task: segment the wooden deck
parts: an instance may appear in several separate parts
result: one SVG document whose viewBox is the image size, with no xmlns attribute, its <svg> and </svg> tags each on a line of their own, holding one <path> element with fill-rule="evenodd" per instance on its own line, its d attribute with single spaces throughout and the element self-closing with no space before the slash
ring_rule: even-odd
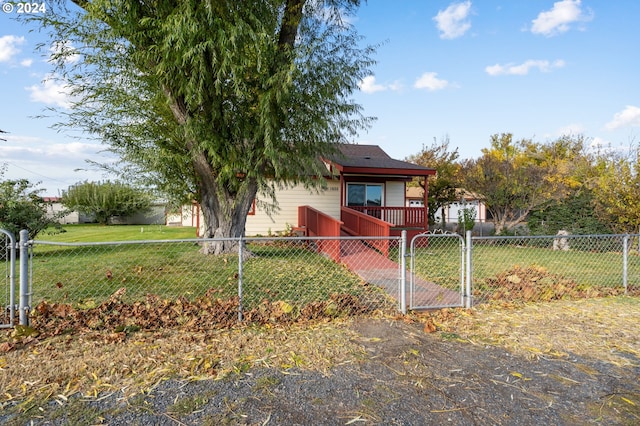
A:
<svg viewBox="0 0 640 426">
<path fill-rule="evenodd" d="M 400 269 L 397 263 L 382 255 L 359 240 L 355 239 L 341 240 L 340 251 L 340 261 L 365 281 L 385 289 L 389 295 L 400 300 Z M 461 306 L 461 293 L 443 287 L 416 276 L 414 280 L 414 290 L 412 302 L 410 303 L 409 285 L 410 271 L 407 271 L 407 302 L 414 309 L 425 309 L 449 306 Z"/>
</svg>

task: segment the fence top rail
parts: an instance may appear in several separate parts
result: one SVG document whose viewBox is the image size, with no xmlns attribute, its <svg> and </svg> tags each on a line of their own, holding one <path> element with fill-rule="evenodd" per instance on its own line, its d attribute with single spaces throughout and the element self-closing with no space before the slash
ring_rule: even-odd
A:
<svg viewBox="0 0 640 426">
<path fill-rule="evenodd" d="M 303 236 L 299 237 L 251 237 L 243 238 L 244 242 L 267 241 L 305 241 L 328 240 L 339 240 L 343 241 L 358 240 L 358 241 L 365 240 L 401 240 L 401 236 Z"/>
<path fill-rule="evenodd" d="M 464 239 L 464 237 L 463 236 L 459 234 L 454 232 L 438 233 L 425 232 L 416 235 L 411 239 L 414 240 L 420 238 L 451 238 Z"/>
<path fill-rule="evenodd" d="M 400 236 L 379 237 L 371 236 L 330 236 L 326 237 L 318 236 L 303 236 L 299 237 L 253 237 L 231 238 L 210 238 L 206 239 L 202 238 L 186 239 L 145 240 L 108 241 L 96 242 L 61 242 L 37 240 L 30 241 L 34 245 L 63 246 L 73 247 L 92 246 L 126 245 L 147 244 L 193 243 L 196 244 L 213 242 L 230 241 L 258 242 L 265 241 L 300 241 L 304 242 L 308 241 L 329 240 L 340 240 L 344 241 L 353 240 L 401 240 Z"/>
<path fill-rule="evenodd" d="M 138 240 L 116 241 L 85 242 L 61 242 L 49 241 L 33 240 L 32 245 L 44 245 L 67 246 L 73 247 L 86 246 L 96 246 L 119 245 L 125 245 L 148 244 L 156 243 L 160 244 L 169 243 L 196 243 L 214 241 L 233 241 L 238 239 L 227 238 L 215 239 L 199 239 L 176 239 L 154 240 Z"/>
<path fill-rule="evenodd" d="M 0 233 L 5 235 L 9 238 L 12 243 L 15 242 L 15 236 L 9 231 L 2 229 L 0 229 Z"/>
<path fill-rule="evenodd" d="M 516 236 L 471 236 L 472 240 L 511 240 L 534 239 L 539 239 L 574 238 L 620 238 L 637 236 L 639 235 L 623 234 L 573 234 L 559 235 L 528 235 Z"/>
</svg>

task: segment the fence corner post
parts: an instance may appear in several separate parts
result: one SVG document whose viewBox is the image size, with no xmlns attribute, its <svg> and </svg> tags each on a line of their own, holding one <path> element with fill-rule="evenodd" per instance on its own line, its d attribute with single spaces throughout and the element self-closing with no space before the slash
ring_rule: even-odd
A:
<svg viewBox="0 0 640 426">
<path fill-rule="evenodd" d="M 471 308 L 472 302 L 472 292 L 471 288 L 472 284 L 472 231 L 468 230 L 466 233 L 466 251 L 465 274 L 465 304 L 464 302 L 465 308 Z"/>
<path fill-rule="evenodd" d="M 28 251 L 29 245 L 29 234 L 27 230 L 21 230 L 19 233 L 19 256 L 20 260 L 19 273 L 19 279 L 20 283 L 19 288 L 20 295 L 19 296 L 19 324 L 27 326 L 29 325 L 28 313 L 29 307 L 29 285 L 28 262 L 29 255 Z"/>
<path fill-rule="evenodd" d="M 406 280 L 407 276 L 406 253 L 407 233 L 406 229 L 401 231 L 400 250 L 400 259 L 401 267 L 400 286 L 399 290 L 400 292 L 400 298 L 401 310 L 402 314 L 407 314 L 406 291 Z"/>
</svg>

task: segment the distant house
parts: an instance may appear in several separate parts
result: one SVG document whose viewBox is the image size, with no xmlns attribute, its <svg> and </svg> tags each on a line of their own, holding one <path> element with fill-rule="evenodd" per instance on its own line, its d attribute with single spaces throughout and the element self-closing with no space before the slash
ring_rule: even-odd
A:
<svg viewBox="0 0 640 426">
<path fill-rule="evenodd" d="M 271 215 L 259 207 L 261 203 L 254 203 L 247 217 L 245 232 L 248 236 L 274 234 L 291 229 L 310 235 L 340 235 L 340 233 L 352 235 L 399 235 L 402 230 L 407 230 L 410 235 L 426 231 L 428 224 L 426 202 L 421 206 L 407 206 L 406 184 L 416 178 L 426 181 L 428 177 L 435 174 L 435 170 L 392 158 L 377 145 L 344 144 L 340 146 L 340 154 L 322 160 L 328 170 L 324 177 L 327 188 L 321 191 L 309 190 L 302 185 L 280 188 L 275 192 L 279 210 Z M 169 223 L 203 227 L 202 214 L 198 205 L 194 204 L 183 208 L 177 214 L 168 216 Z"/>
<path fill-rule="evenodd" d="M 144 212 L 140 212 L 127 217 L 117 217 L 113 218 L 113 224 L 120 224 L 139 225 L 162 224 L 166 222 L 166 201 L 157 201 L 151 204 L 150 209 Z M 58 222 L 62 224 L 71 224 L 94 223 L 96 219 L 91 215 L 76 211 L 70 211 L 62 217 L 58 218 Z M 43 201 L 47 204 L 47 216 L 52 217 L 66 210 L 61 201 L 61 197 L 43 197 Z"/>
<path fill-rule="evenodd" d="M 47 213 L 47 217 L 52 218 L 56 215 L 66 210 L 61 201 L 61 197 L 43 197 L 43 200 L 46 204 Z M 81 221 L 81 213 L 74 211 L 70 211 L 65 215 L 57 219 L 59 223 L 64 224 L 72 224 L 85 223 Z"/>
<path fill-rule="evenodd" d="M 459 188 L 457 191 L 457 197 L 459 201 L 455 201 L 444 208 L 439 208 L 434 214 L 436 221 L 441 223 L 444 210 L 446 224 L 458 224 L 458 215 L 461 210 L 465 208 L 474 208 L 476 213 L 475 218 L 475 222 L 485 223 L 487 219 L 487 211 L 486 206 L 478 194 Z M 420 187 L 407 187 L 406 192 L 407 206 L 420 206 L 423 201 L 424 195 L 424 190 Z"/>
</svg>

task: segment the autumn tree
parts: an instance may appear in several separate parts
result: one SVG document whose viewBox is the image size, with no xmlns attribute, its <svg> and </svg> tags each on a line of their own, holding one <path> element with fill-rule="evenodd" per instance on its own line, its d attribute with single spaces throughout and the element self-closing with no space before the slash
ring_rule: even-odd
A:
<svg viewBox="0 0 640 426">
<path fill-rule="evenodd" d="M 443 228 L 446 221 L 444 213 L 448 205 L 457 200 L 458 196 L 458 191 L 461 180 L 460 176 L 461 164 L 457 161 L 459 157 L 458 148 L 451 150 L 449 137 L 445 136 L 438 144 L 435 139 L 431 145 L 427 147 L 424 144 L 420 152 L 406 158 L 407 161 L 427 167 L 432 168 L 436 170 L 436 175 L 429 179 L 427 196 L 428 206 L 429 224 L 435 224 L 435 213 L 442 207 L 442 222 Z M 415 184 L 425 189 L 425 181 L 416 181 Z"/>
<path fill-rule="evenodd" d="M 176 199 L 195 199 L 200 203 L 204 218 L 204 237 L 239 237 L 244 234 L 247 214 L 257 194 L 271 206 L 275 205 L 275 187 L 301 182 L 309 186 L 321 185 L 322 166 L 319 157 L 336 153 L 337 143 L 346 142 L 369 122 L 351 96 L 358 84 L 370 71 L 372 47 L 365 47 L 347 18 L 356 10 L 361 0 L 245 0 L 164 0 L 152 1 L 75 0 L 50 2 L 47 14 L 24 17 L 50 29 L 56 76 L 71 88 L 71 108 L 61 124 L 96 136 L 124 161 L 127 174 L 142 177 Z M 207 252 L 219 253 L 233 250 L 234 243 L 226 239 L 208 246 Z"/>
<path fill-rule="evenodd" d="M 583 138 L 564 137 L 545 145 L 525 139 L 514 141 L 510 133 L 491 136 L 491 146 L 482 150 L 482 156 L 476 160 L 468 160 L 464 166 L 465 188 L 480 195 L 493 218 L 497 235 L 524 222 L 531 212 L 544 206 L 554 200 L 560 200 L 567 196 L 571 189 L 581 184 L 574 168 L 576 155 L 583 150 Z"/>
<path fill-rule="evenodd" d="M 592 181 L 592 186 L 595 199 L 595 211 L 600 219 L 609 223 L 615 232 L 637 233 L 640 228 L 640 147 L 632 147 L 627 151 L 606 151 L 599 154 L 594 162 L 597 172 Z"/>
</svg>

